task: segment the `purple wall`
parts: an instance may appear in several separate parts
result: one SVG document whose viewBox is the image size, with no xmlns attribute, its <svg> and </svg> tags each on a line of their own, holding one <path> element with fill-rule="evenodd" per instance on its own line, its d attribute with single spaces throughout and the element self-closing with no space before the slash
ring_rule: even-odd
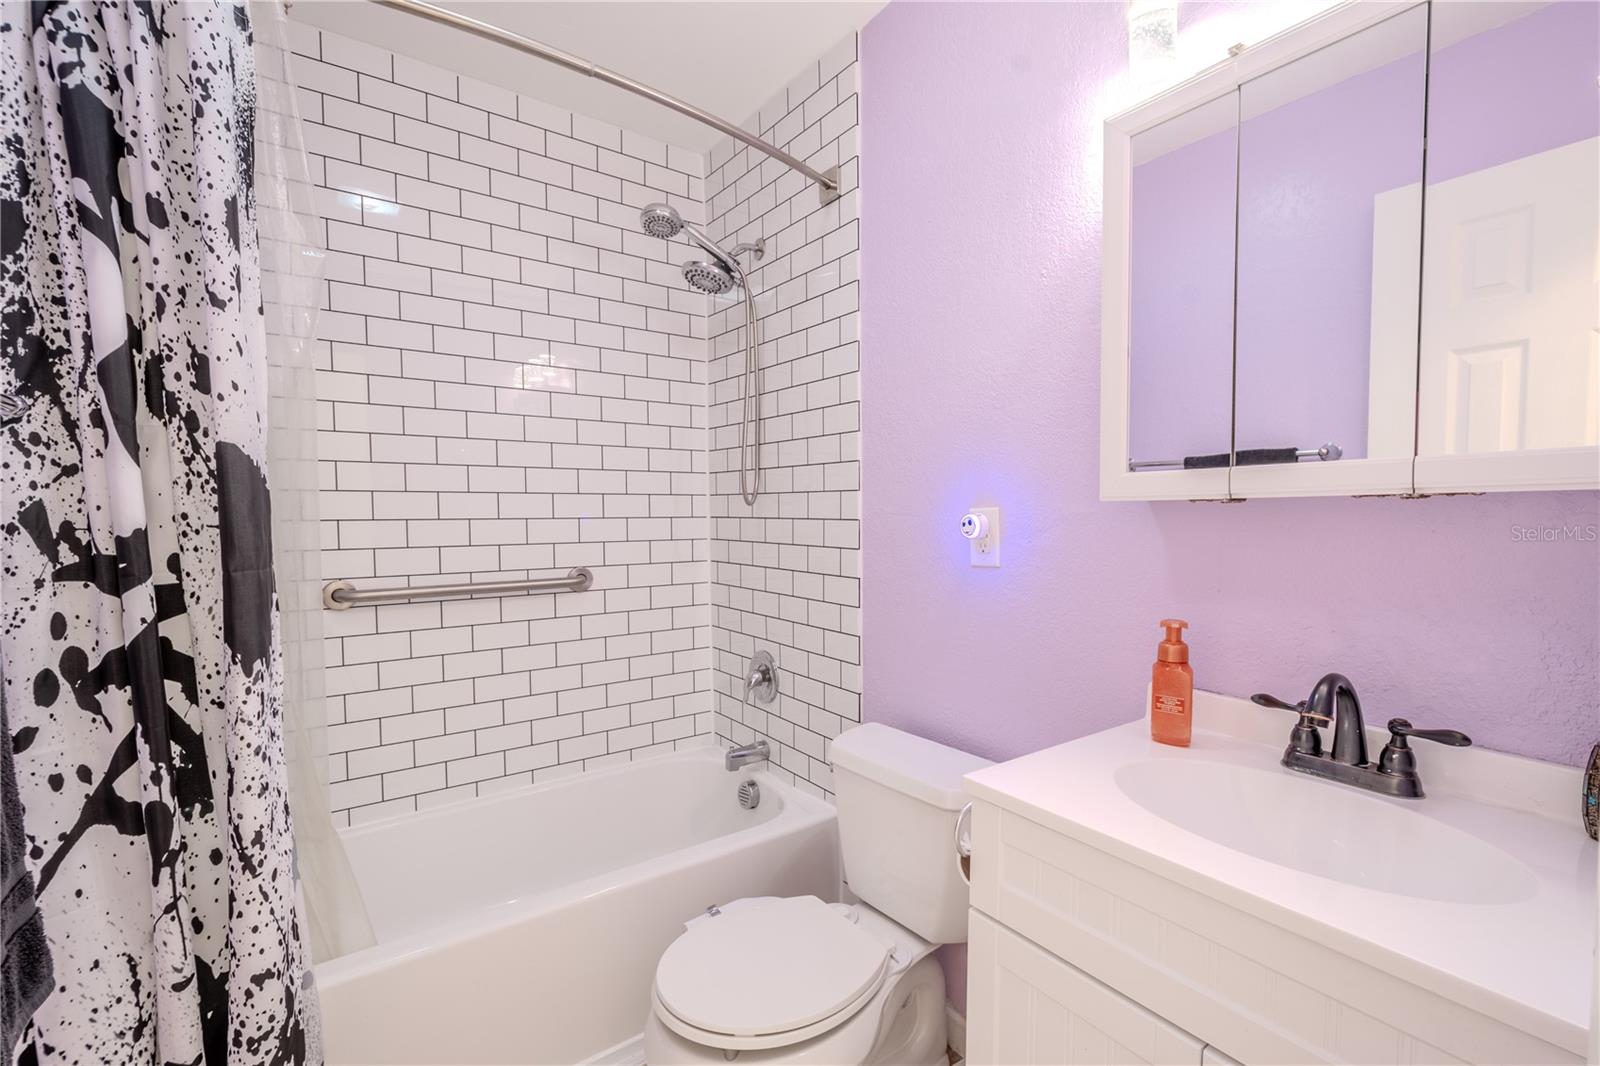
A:
<svg viewBox="0 0 1600 1066">
<path fill-rule="evenodd" d="M 1600 526 L 1597 493 L 1501 494 L 1477 498 L 1259 500 L 1237 505 L 1098 501 L 1101 109 L 1104 86 L 1126 63 L 1124 3 L 1014 5 L 893 3 L 867 26 L 863 39 L 863 635 L 865 716 L 992 757 L 1008 758 L 1138 717 L 1163 616 L 1190 619 L 1196 684 L 1228 693 L 1303 693 L 1329 668 L 1353 677 L 1374 720 L 1402 713 L 1420 725 L 1460 727 L 1486 746 L 1574 764 L 1600 733 L 1600 575 L 1594 542 L 1526 539 L 1519 527 Z M 974 503 L 1003 508 L 1003 569 L 971 569 L 955 522 Z M 983 262 L 981 283 L 957 264 Z M 962 997 L 960 968 L 952 970 L 953 997 Z"/>
</svg>

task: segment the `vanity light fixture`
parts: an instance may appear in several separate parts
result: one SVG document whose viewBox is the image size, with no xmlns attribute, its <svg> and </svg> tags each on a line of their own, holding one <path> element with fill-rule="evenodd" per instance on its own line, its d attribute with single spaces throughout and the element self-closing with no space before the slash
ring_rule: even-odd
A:
<svg viewBox="0 0 1600 1066">
<path fill-rule="evenodd" d="M 1127 15 L 1130 76 L 1137 85 L 1148 86 L 1166 80 L 1178 61 L 1178 0 L 1130 0 Z"/>
</svg>

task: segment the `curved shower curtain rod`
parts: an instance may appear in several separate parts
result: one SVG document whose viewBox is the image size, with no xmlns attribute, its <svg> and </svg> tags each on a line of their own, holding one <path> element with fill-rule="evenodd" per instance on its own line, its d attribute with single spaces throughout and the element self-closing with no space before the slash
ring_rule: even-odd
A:
<svg viewBox="0 0 1600 1066">
<path fill-rule="evenodd" d="M 485 22 L 420 0 L 372 0 L 380 5 L 454 27 L 626 90 L 701 122 L 781 162 L 817 184 L 823 205 L 839 196 L 839 180 L 837 167 L 820 172 L 790 154 L 713 114 L 643 83 L 597 65 L 587 60 Z"/>
</svg>

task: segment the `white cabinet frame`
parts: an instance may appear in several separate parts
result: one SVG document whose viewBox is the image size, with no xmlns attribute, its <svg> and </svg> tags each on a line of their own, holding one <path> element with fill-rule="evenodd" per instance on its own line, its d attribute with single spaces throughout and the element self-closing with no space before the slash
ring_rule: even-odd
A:
<svg viewBox="0 0 1600 1066">
<path fill-rule="evenodd" d="M 1131 217 L 1132 148 L 1134 137 L 1188 111 L 1236 93 L 1248 81 L 1421 4 L 1421 0 L 1384 0 L 1380 2 L 1343 4 L 1245 50 L 1141 104 L 1108 119 L 1105 124 L 1100 477 L 1102 500 L 1218 499 L 1235 497 L 1234 484 L 1243 469 L 1254 490 L 1251 495 L 1268 496 L 1406 492 L 1411 490 L 1410 459 L 1303 463 L 1291 467 L 1227 468 L 1131 472 L 1127 465 L 1130 457 Z M 1310 484 L 1300 484 L 1295 476 L 1314 468 Z"/>
<path fill-rule="evenodd" d="M 1600 448 L 1587 448 L 1445 456 L 1372 458 L 1266 466 L 1130 472 L 1131 208 L 1132 150 L 1134 137 L 1188 111 L 1237 93 L 1242 84 L 1424 3 L 1420 0 L 1384 0 L 1337 5 L 1204 71 L 1194 77 L 1105 121 L 1101 385 L 1100 496 L 1104 500 L 1233 499 L 1276 497 L 1600 488 Z M 1414 372 L 1411 381 L 1413 421 L 1416 404 Z"/>
</svg>

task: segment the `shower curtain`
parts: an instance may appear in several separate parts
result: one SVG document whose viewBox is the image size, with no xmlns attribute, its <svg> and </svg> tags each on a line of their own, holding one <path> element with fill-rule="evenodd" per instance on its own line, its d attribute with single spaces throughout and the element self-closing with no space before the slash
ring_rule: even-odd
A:
<svg viewBox="0 0 1600 1066">
<path fill-rule="evenodd" d="M 0 407 L 0 646 L 16 782 L 26 815 L 27 857 L 54 964 L 55 985 L 24 1031 L 15 1059 L 22 1063 L 297 1064 L 315 1060 L 310 989 L 296 886 L 281 712 L 282 672 L 266 469 L 268 375 L 254 190 L 254 73 L 250 12 L 243 4 L 156 1 L 6 3 L 0 11 L 0 389 L 10 402 Z"/>
<path fill-rule="evenodd" d="M 325 961 L 374 944 L 374 936 L 357 881 L 332 820 L 329 796 L 321 589 L 321 543 L 314 346 L 315 324 L 322 301 L 325 254 L 292 73 L 286 21 L 281 3 L 255 0 L 250 5 L 256 60 L 256 193 L 269 378 L 268 476 L 272 491 L 273 545 L 284 665 L 283 720 L 297 863 L 306 903 L 307 935 L 313 961 Z"/>
</svg>

